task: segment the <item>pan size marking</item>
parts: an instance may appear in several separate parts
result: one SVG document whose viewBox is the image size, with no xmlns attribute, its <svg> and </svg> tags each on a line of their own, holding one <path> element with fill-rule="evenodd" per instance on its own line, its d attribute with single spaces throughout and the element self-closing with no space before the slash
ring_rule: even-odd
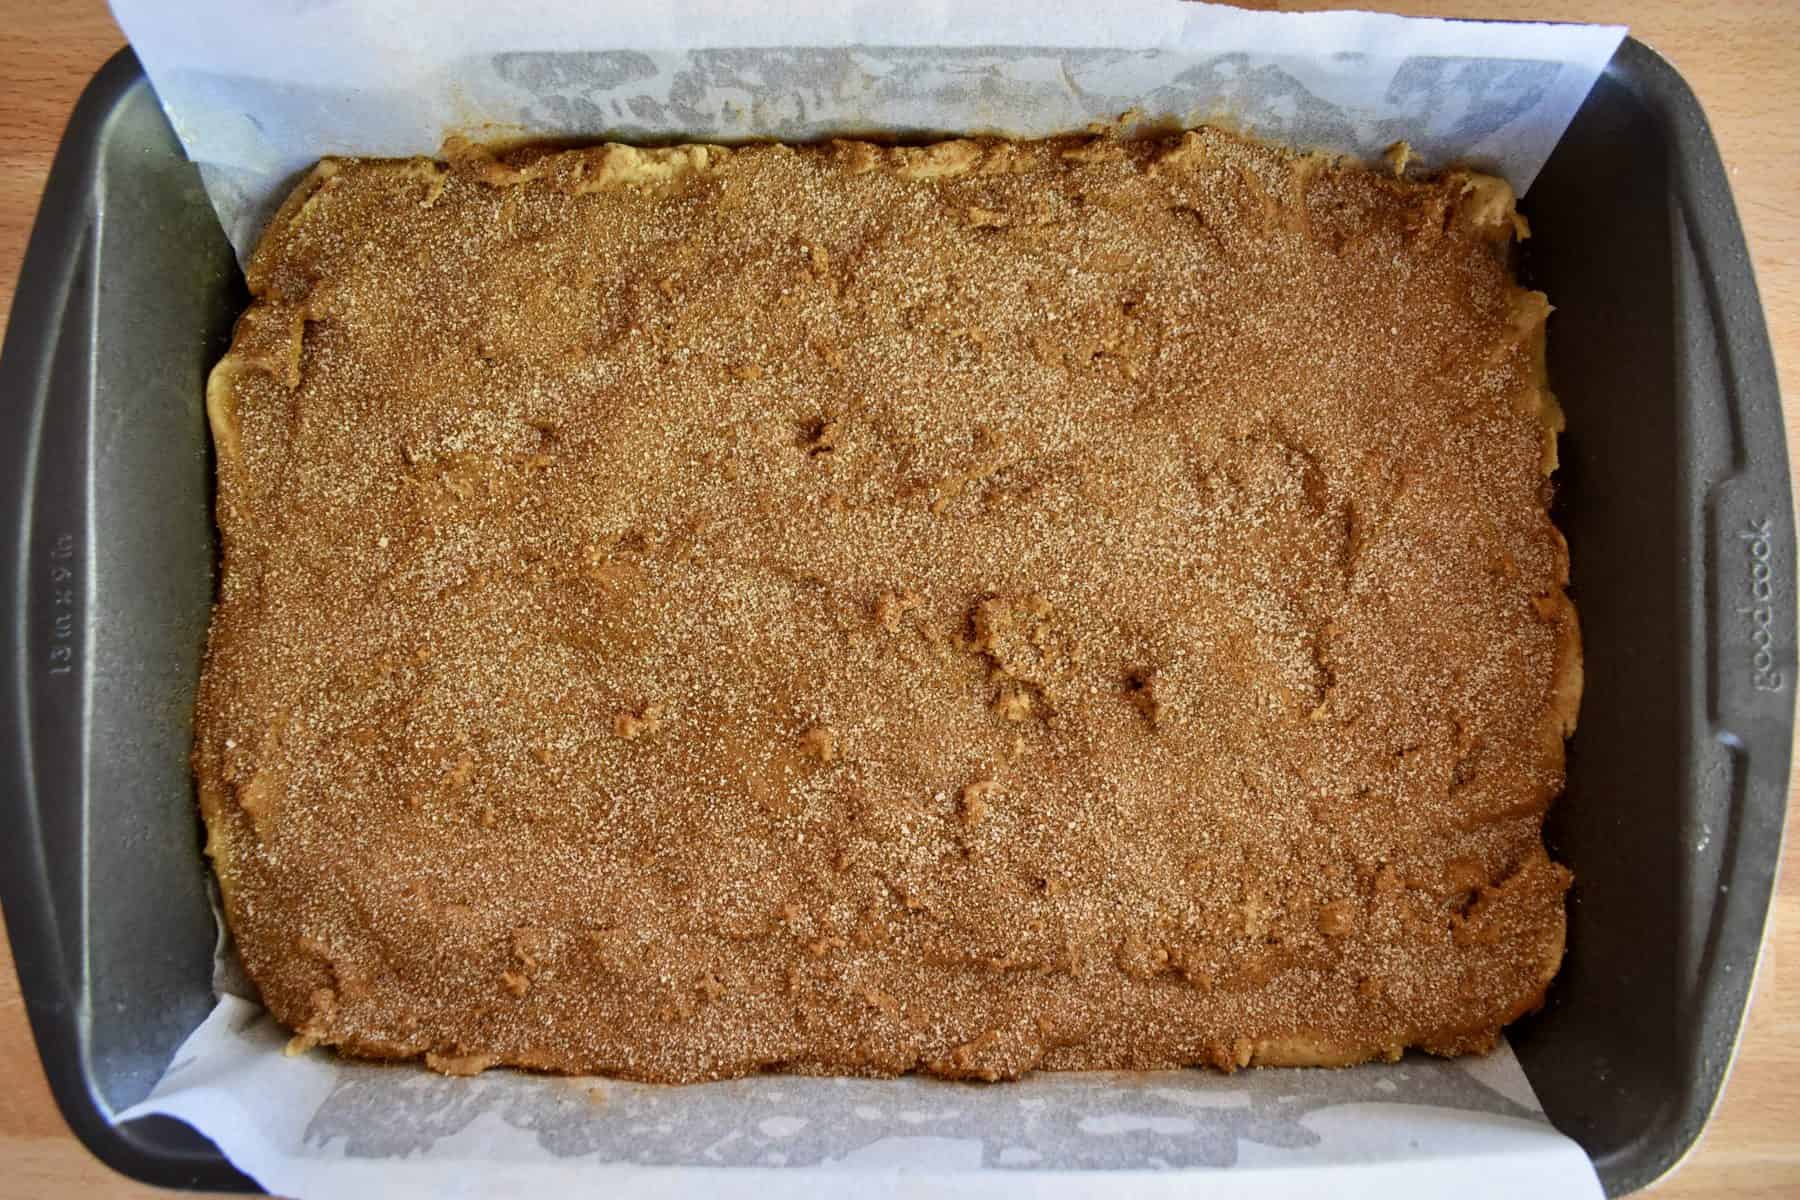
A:
<svg viewBox="0 0 1800 1200">
<path fill-rule="evenodd" d="M 72 675 L 76 662 L 76 639 L 78 616 L 77 542 L 74 533 L 64 532 L 56 536 L 49 551 L 50 623 L 48 673 L 53 676 Z"/>
</svg>

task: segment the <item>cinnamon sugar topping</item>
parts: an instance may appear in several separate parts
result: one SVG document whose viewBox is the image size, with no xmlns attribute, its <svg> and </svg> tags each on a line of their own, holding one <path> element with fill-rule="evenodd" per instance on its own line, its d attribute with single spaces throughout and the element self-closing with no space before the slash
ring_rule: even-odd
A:
<svg viewBox="0 0 1800 1200">
<path fill-rule="evenodd" d="M 253 303 L 209 389 L 226 559 L 198 711 L 196 767 L 225 904 L 246 965 L 274 1014 L 310 1043 L 467 1074 L 498 1064 L 687 1081 L 769 1069 L 1001 1079 L 1030 1069 L 1355 1061 L 1412 1047 L 1477 1051 L 1538 1000 L 1561 955 L 1565 871 L 1545 856 L 1540 823 L 1560 788 L 1580 669 L 1564 544 L 1545 515 L 1558 415 L 1541 373 L 1545 302 L 1511 280 L 1511 194 L 1465 172 L 1417 182 L 1200 131 L 1134 140 L 527 151 L 439 163 L 327 162 L 278 216 L 249 266 Z"/>
</svg>

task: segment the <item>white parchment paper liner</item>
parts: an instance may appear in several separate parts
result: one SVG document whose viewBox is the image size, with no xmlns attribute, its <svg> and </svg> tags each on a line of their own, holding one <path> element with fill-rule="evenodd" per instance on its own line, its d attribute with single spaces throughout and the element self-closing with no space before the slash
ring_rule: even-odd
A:
<svg viewBox="0 0 1800 1200">
<path fill-rule="evenodd" d="M 1428 21 L 1358 13 L 1272 14 L 1161 0 L 985 6 L 957 2 L 596 4 L 462 0 L 114 0 L 114 7 L 241 257 L 296 177 L 324 154 L 430 155 L 448 133 L 638 140 L 804 139 L 857 132 L 1051 134 L 1138 109 L 1150 118 L 1220 121 L 1273 140 L 1371 158 L 1405 137 L 1429 165 L 1472 161 L 1527 189 L 1624 34 L 1614 27 Z M 314 1053 L 283 1058 L 286 1035 L 234 983 L 228 951 L 222 951 L 219 1007 L 185 1044 L 152 1094 L 120 1119 L 159 1112 L 188 1120 L 271 1192 L 296 1197 L 594 1194 L 759 1196 L 774 1186 L 791 1195 L 1190 1195 L 1198 1185 L 1219 1196 L 1599 1197 L 1598 1181 L 1581 1150 L 1547 1124 L 1511 1051 L 1455 1062 L 1419 1058 L 1346 1070 L 1043 1075 L 991 1088 L 916 1078 L 882 1081 L 771 1077 L 684 1088 L 491 1072 L 470 1081 Z"/>
</svg>

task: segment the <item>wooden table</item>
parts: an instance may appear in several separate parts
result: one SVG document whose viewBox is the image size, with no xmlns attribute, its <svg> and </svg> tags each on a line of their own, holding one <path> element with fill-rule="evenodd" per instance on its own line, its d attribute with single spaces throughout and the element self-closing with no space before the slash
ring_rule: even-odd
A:
<svg viewBox="0 0 1800 1200">
<path fill-rule="evenodd" d="M 1784 0 L 1390 0 L 1369 5 L 1412 14 L 1621 23 L 1675 62 L 1703 101 L 1721 146 L 1752 250 L 1789 410 L 1789 459 L 1800 462 L 1800 254 L 1800 92 L 1792 84 L 1800 58 L 1800 8 Z M 1800 837 L 1790 838 L 1771 933 L 1736 1069 L 1708 1133 L 1683 1168 L 1654 1191 L 1661 1198 L 1800 1196 L 1800 922 Z M 9 311 L 16 274 L 51 159 L 77 95 L 97 67 L 124 41 L 100 0 L 0 0 L 0 323 Z M 112 1174 L 73 1140 L 52 1101 L 25 1018 L 8 947 L 0 946 L 0 1199 L 81 1196 L 86 1200 L 167 1195 Z M 1329 7 L 1304 0 L 1279 7 Z"/>
</svg>

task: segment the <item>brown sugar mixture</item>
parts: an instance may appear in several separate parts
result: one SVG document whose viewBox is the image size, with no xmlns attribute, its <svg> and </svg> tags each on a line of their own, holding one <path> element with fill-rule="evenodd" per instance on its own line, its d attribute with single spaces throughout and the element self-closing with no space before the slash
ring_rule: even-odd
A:
<svg viewBox="0 0 1800 1200">
<path fill-rule="evenodd" d="M 498 1064 L 684 1082 L 766 1070 L 1004 1078 L 1032 1069 L 1353 1062 L 1414 1047 L 1479 1052 L 1540 999 L 1562 956 L 1567 871 L 1546 857 L 1540 824 L 1559 791 L 1581 678 L 1564 543 L 1545 512 L 1560 418 L 1543 377 L 1544 296 L 1515 286 L 1508 260 L 1522 226 L 1501 183 L 1461 171 L 1418 182 L 1202 131 L 1139 139 L 525 151 L 433 161 L 326 160 L 288 201 L 250 263 L 251 305 L 209 387 L 225 565 L 199 704 L 195 759 L 211 851 L 244 965 L 297 1041 L 467 1073 Z"/>
</svg>

